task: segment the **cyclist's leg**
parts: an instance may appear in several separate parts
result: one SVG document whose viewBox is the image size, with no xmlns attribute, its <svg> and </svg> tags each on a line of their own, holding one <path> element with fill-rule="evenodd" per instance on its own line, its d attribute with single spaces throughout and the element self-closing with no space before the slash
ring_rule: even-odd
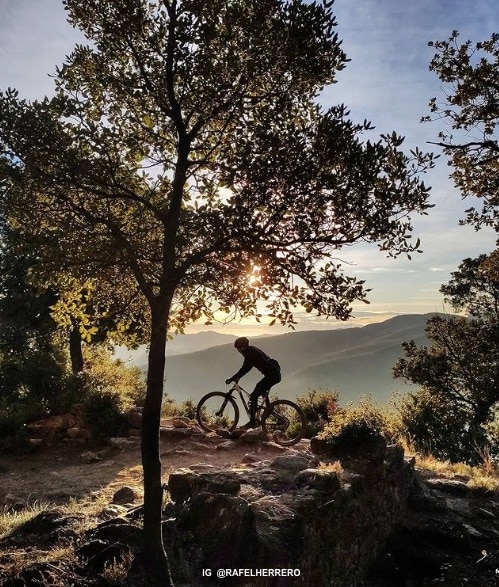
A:
<svg viewBox="0 0 499 587">
<path fill-rule="evenodd" d="M 250 395 L 250 421 L 243 427 L 254 427 L 256 424 L 256 413 L 258 402 L 258 398 L 262 396 L 268 396 L 270 390 L 272 386 L 280 382 L 281 378 L 279 373 L 275 373 L 267 374 L 257 383 L 254 390 Z"/>
</svg>

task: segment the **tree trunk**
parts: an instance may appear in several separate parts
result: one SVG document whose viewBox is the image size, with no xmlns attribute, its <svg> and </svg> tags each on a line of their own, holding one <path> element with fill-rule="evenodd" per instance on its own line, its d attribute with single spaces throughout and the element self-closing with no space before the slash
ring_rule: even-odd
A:
<svg viewBox="0 0 499 587">
<path fill-rule="evenodd" d="M 69 335 L 69 348 L 72 372 L 73 374 L 77 374 L 83 371 L 84 367 L 84 361 L 82 349 L 82 339 L 77 323 L 73 319 L 71 320 L 72 326 Z"/>
<path fill-rule="evenodd" d="M 151 309 L 151 326 L 150 347 L 148 361 L 147 390 L 143 411 L 142 426 L 142 442 L 141 446 L 144 481 L 144 527 L 143 531 L 145 564 L 148 582 L 151 587 L 172 587 L 173 583 L 171 578 L 167 556 L 164 549 L 162 533 L 162 512 L 163 492 L 161 475 L 160 444 L 159 432 L 163 394 L 163 386 L 167 332 L 168 308 Z"/>
</svg>

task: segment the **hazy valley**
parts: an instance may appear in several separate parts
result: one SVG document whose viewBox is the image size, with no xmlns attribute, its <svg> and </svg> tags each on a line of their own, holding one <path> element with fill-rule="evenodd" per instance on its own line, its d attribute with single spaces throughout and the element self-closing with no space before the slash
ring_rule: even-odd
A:
<svg viewBox="0 0 499 587">
<path fill-rule="evenodd" d="M 361 395 L 370 394 L 376 402 L 385 403 L 396 390 L 406 391 L 410 388 L 401 380 L 392 379 L 392 368 L 397 358 L 403 355 L 402 342 L 414 339 L 418 344 L 425 344 L 427 340 L 424 331 L 426 322 L 430 315 L 403 315 L 378 323 L 362 327 L 296 332 L 253 339 L 255 344 L 280 362 L 283 375 L 282 382 L 274 389 L 280 397 L 293 399 L 306 393 L 308 389 L 337 389 L 340 393 L 341 403 L 358 399 Z M 175 338 L 171 344 L 167 360 L 165 390 L 174 401 L 183 401 L 190 398 L 196 401 L 207 392 L 225 388 L 224 379 L 234 374 L 242 363 L 242 358 L 232 346 L 235 336 L 209 332 Z M 260 375 L 254 370 L 240 381 L 250 391 Z M 145 370 L 146 355 L 135 355 L 134 362 Z"/>
</svg>

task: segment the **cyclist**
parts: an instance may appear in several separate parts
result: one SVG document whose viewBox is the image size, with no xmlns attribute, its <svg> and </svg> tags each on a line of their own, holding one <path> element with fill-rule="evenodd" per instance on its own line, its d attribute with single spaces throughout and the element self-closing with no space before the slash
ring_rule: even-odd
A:
<svg viewBox="0 0 499 587">
<path fill-rule="evenodd" d="M 270 388 L 281 381 L 281 372 L 279 363 L 274 359 L 272 359 L 264 352 L 260 349 L 249 344 L 248 338 L 244 337 L 235 339 L 234 346 L 244 357 L 244 362 L 240 369 L 231 377 L 225 380 L 226 385 L 232 382 L 237 382 L 254 367 L 261 372 L 264 376 L 256 385 L 254 390 L 250 395 L 250 421 L 241 427 L 243 429 L 256 428 L 256 412 L 258 400 L 260 396 L 268 395 Z"/>
</svg>

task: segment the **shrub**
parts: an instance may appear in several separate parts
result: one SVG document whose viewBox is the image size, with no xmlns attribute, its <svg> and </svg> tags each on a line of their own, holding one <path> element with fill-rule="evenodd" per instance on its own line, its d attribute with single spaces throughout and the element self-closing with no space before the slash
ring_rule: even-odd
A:
<svg viewBox="0 0 499 587">
<path fill-rule="evenodd" d="M 85 370 L 82 375 L 84 382 L 83 387 L 91 394 L 97 392 L 104 395 L 109 394 L 117 397 L 122 408 L 130 407 L 134 405 L 142 405 L 145 395 L 145 384 L 143 375 L 139 368 L 128 365 L 123 361 L 115 358 L 104 345 L 85 348 L 84 354 L 85 364 Z"/>
<path fill-rule="evenodd" d="M 21 403 L 14 404 L 1 398 L 0 403 L 0 453 L 23 453 L 28 452 L 31 448 L 28 441 L 28 435 L 25 426 L 27 419 L 27 411 L 25 406 Z"/>
<path fill-rule="evenodd" d="M 336 391 L 331 391 L 309 390 L 306 395 L 297 398 L 297 403 L 302 409 L 305 414 L 307 421 L 307 427 L 306 438 L 311 438 L 323 431 L 326 425 L 330 422 L 331 416 L 337 409 L 337 402 L 340 394 Z"/>
<path fill-rule="evenodd" d="M 134 405 L 140 405 L 145 394 L 145 384 L 139 369 L 135 367 L 131 367 L 119 359 L 115 359 L 108 349 L 103 346 L 86 348 L 84 352 L 85 362 L 85 371 L 77 376 L 80 396 L 78 401 L 83 404 L 86 424 L 95 438 L 99 440 L 126 435 L 128 430 L 128 422 L 124 412 Z"/>
<path fill-rule="evenodd" d="M 15 354 L 4 355 L 0 357 L 0 388 L 2 398 L 13 405 L 23 406 L 26 413 L 26 422 L 41 418 L 59 409 L 64 399 L 61 395 L 68 373 L 67 373 L 65 357 L 58 349 L 52 346 L 50 350 L 29 349 L 21 355 Z"/>
<path fill-rule="evenodd" d="M 162 413 L 162 417 L 168 418 L 177 417 L 185 417 L 194 420 L 196 417 L 197 402 L 192 398 L 190 398 L 181 403 L 177 403 L 165 394 L 163 402 Z"/>
<path fill-rule="evenodd" d="M 128 430 L 128 420 L 123 411 L 124 405 L 119 394 L 108 391 L 93 391 L 86 399 L 83 403 L 85 421 L 94 438 L 98 440 L 104 440 L 113 437 L 118 437 L 126 435 Z"/>
<path fill-rule="evenodd" d="M 494 421 L 470 434 L 470 423 L 471 416 L 469 408 L 439 394 L 435 394 L 424 388 L 403 397 L 398 403 L 397 408 L 399 412 L 402 425 L 402 432 L 408 444 L 416 451 L 425 456 L 432 455 L 438 459 L 447 460 L 453 463 L 462 462 L 470 464 L 477 464 L 481 462 L 482 458 L 481 454 L 491 446 L 497 446 L 497 426 Z"/>
<path fill-rule="evenodd" d="M 344 408 L 339 408 L 333 405 L 333 411 L 330 415 L 330 421 L 326 426 L 321 434 L 321 438 L 336 438 L 341 435 L 354 436 L 358 438 L 362 438 L 377 435 L 382 435 L 389 442 L 393 441 L 397 435 L 396 424 L 393 415 L 385 408 L 380 407 L 374 404 L 370 395 L 360 399 L 356 404 L 350 403 Z"/>
</svg>

